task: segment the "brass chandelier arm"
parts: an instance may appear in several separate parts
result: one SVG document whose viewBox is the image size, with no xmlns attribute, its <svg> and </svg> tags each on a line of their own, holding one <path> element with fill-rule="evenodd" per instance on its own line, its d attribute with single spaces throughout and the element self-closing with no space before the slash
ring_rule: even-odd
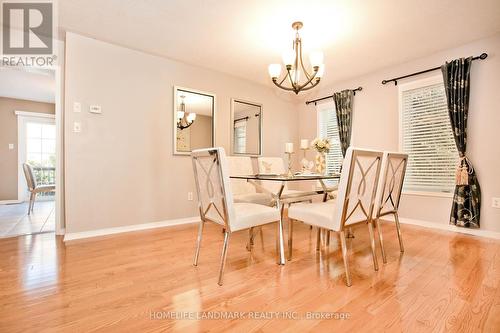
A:
<svg viewBox="0 0 500 333">
<path fill-rule="evenodd" d="M 299 90 L 301 91 L 306 91 L 311 89 L 318 85 L 320 81 L 319 77 L 315 83 L 312 83 L 312 85 L 308 87 L 304 87 Z"/>
<path fill-rule="evenodd" d="M 318 71 L 318 69 L 316 69 L 315 68 L 314 73 L 309 79 L 309 80 L 302 85 L 297 87 L 299 91 L 300 90 L 305 90 L 309 89 L 317 85 L 319 82 L 320 81 L 318 77 L 318 79 L 317 82 L 312 85 L 312 86 L 307 88 L 307 89 L 305 87 L 312 82 L 314 78 L 315 78 Z"/>
<path fill-rule="evenodd" d="M 276 79 L 274 79 L 272 80 L 275 85 L 280 88 L 288 91 L 295 91 L 295 89 L 294 88 L 290 88 L 282 85 L 279 83 L 278 83 Z M 285 78 L 287 77 L 286 75 Z"/>
</svg>

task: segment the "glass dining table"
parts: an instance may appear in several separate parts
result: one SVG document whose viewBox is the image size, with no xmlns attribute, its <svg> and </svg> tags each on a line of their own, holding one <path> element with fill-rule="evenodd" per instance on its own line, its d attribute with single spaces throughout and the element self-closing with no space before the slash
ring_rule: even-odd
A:
<svg viewBox="0 0 500 333">
<path fill-rule="evenodd" d="M 298 174 L 290 176 L 289 175 L 267 174 L 243 175 L 236 175 L 230 176 L 230 178 L 246 180 L 256 187 L 256 189 L 269 194 L 273 197 L 277 208 L 280 212 L 281 225 L 283 226 L 285 201 L 300 201 L 301 198 L 307 198 L 316 195 L 323 195 L 323 202 L 328 200 L 329 193 L 337 189 L 337 186 L 329 187 L 325 182 L 329 180 L 338 180 L 340 177 L 340 173 L 335 173 L 333 174 L 324 175 L 316 174 Z M 303 182 L 306 181 L 314 181 L 319 182 L 320 186 L 316 190 L 308 191 L 293 191 L 288 193 L 284 190 L 288 183 Z M 276 240 L 277 252 L 279 255 L 277 262 L 281 265 L 285 265 L 284 242 L 283 230 L 278 224 L 277 229 L 277 235 Z M 275 193 L 271 192 L 260 183 L 264 181 L 279 182 L 280 184 L 279 190 Z"/>
</svg>

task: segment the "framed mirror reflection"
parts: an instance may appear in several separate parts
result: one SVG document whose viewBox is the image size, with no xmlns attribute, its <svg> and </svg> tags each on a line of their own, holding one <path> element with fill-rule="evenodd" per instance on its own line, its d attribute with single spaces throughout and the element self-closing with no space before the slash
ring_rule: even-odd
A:
<svg viewBox="0 0 500 333">
<path fill-rule="evenodd" d="M 238 99 L 231 99 L 231 140 L 232 154 L 235 155 L 258 156 L 262 154 L 262 117 L 263 109 L 262 104 Z"/>
<path fill-rule="evenodd" d="M 189 155 L 191 151 L 196 149 L 213 147 L 215 135 L 214 131 L 215 125 L 215 94 L 204 92 L 197 90 L 175 86 L 174 89 L 174 108 L 173 112 L 174 120 L 174 127 L 173 131 L 174 135 L 174 155 Z"/>
</svg>

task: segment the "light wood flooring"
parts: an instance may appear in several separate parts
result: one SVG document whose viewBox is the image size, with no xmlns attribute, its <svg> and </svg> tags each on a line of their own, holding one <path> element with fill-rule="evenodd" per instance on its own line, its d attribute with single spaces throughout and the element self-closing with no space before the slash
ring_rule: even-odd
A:
<svg viewBox="0 0 500 333">
<path fill-rule="evenodd" d="M 383 227 L 389 263 L 383 265 L 379 251 L 380 270 L 374 273 L 365 226 L 355 227 L 355 238 L 348 241 L 351 254 L 352 287 L 346 287 L 338 239 L 333 234 L 330 248 L 315 252 L 315 231 L 299 223 L 294 229 L 294 259 L 282 267 L 275 263 L 275 227 L 265 226 L 261 237 L 257 235 L 253 252 L 247 252 L 245 248 L 247 232 L 235 233 L 230 241 L 224 286 L 217 285 L 217 276 L 222 237 L 220 228 L 207 224 L 198 268 L 192 266 L 197 225 L 189 225 L 125 234 L 64 244 L 59 237 L 47 233 L 0 240 L 0 332 L 159 332 L 168 331 L 191 332 L 251 332 L 429 332 L 500 332 L 500 241 L 406 225 L 402 225 L 406 251 L 400 254 L 394 226 L 384 222 Z M 230 318 L 222 320 L 197 319 L 171 320 L 166 316 L 237 316 L 236 312 L 245 319 Z M 345 319 L 326 318 L 319 316 L 341 316 Z M 317 318 L 308 320 L 311 311 Z"/>
</svg>

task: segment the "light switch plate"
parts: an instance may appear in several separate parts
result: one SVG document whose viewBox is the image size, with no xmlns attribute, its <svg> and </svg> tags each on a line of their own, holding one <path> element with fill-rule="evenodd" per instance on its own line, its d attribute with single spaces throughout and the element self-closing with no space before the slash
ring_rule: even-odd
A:
<svg viewBox="0 0 500 333">
<path fill-rule="evenodd" d="M 188 201 L 193 201 L 193 192 L 188 192 Z"/>
<path fill-rule="evenodd" d="M 14 143 L 13 145 L 12 143 L 8 145 L 9 150 L 13 150 L 14 148 Z"/>
<path fill-rule="evenodd" d="M 81 103 L 77 102 L 74 102 L 73 106 L 73 110 L 76 114 L 77 113 L 81 112 Z"/>
<path fill-rule="evenodd" d="M 99 105 L 91 105 L 89 108 L 89 112 L 92 113 L 97 114 L 101 114 L 102 112 L 101 106 Z"/>
<path fill-rule="evenodd" d="M 493 197 L 492 200 L 492 207 L 495 208 L 500 208 L 500 197 Z"/>
<path fill-rule="evenodd" d="M 76 133 L 80 133 L 81 131 L 81 123 L 79 122 L 74 122 L 73 127 L 73 132 Z"/>
</svg>

